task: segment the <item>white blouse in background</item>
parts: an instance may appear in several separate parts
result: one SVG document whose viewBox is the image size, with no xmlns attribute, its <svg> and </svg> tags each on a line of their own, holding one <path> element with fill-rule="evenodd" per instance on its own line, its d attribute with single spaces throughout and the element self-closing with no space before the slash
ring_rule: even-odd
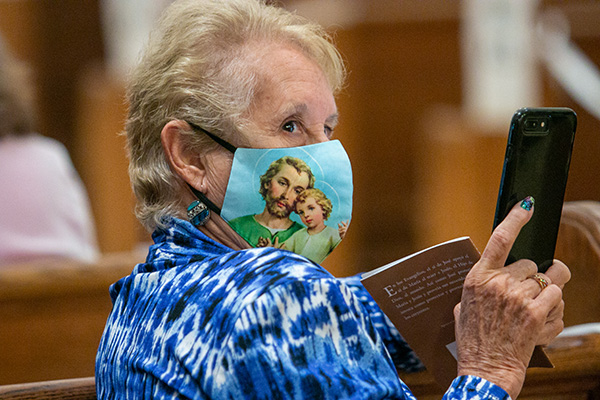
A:
<svg viewBox="0 0 600 400">
<path fill-rule="evenodd" d="M 0 266 L 12 263 L 23 262 L 46 257 L 63 257 L 92 263 L 99 255 L 94 223 L 86 190 L 72 163 L 66 148 L 58 141 L 36 134 L 24 136 L 11 136 L 0 139 Z"/>
</svg>

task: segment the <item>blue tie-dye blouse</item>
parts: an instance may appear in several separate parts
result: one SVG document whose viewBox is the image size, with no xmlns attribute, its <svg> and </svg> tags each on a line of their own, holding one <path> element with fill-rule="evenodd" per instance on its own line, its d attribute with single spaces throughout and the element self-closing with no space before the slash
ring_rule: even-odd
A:
<svg viewBox="0 0 600 400">
<path fill-rule="evenodd" d="M 112 285 L 110 291 L 114 305 L 100 343 L 96 363 L 97 392 L 100 399 L 414 399 L 413 395 L 398 377 L 396 368 L 413 370 L 421 368 L 421 364 L 374 302 L 356 277 L 337 279 L 321 267 L 291 252 L 269 248 L 234 251 L 208 238 L 186 221 L 174 219 L 170 228 L 157 231 L 146 262 L 135 267 L 133 273 Z M 446 397 L 461 399 L 500 399 L 508 397 L 502 389 L 480 378 L 462 376 L 454 381 Z"/>
</svg>

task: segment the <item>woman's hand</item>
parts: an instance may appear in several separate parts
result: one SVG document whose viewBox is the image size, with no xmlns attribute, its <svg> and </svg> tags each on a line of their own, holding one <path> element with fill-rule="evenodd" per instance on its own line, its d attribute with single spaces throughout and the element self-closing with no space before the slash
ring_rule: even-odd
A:
<svg viewBox="0 0 600 400">
<path fill-rule="evenodd" d="M 544 280 L 540 283 L 531 277 L 537 273 L 537 266 L 530 260 L 520 260 L 508 266 L 504 266 L 509 252 L 520 230 L 531 218 L 532 212 L 517 205 L 494 231 L 479 261 L 468 274 L 465 280 L 461 303 L 455 308 L 456 334 L 458 349 L 458 375 L 475 375 L 486 379 L 504 388 L 515 399 L 522 387 L 527 367 L 535 345 L 548 343 L 563 330 L 563 313 L 562 288 L 570 278 L 570 272 L 562 262 L 555 261 L 545 274 L 538 275 Z"/>
</svg>

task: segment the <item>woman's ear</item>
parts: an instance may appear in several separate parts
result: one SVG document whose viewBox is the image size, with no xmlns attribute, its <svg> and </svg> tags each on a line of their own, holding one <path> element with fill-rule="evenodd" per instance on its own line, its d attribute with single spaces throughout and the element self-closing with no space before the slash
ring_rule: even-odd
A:
<svg viewBox="0 0 600 400">
<path fill-rule="evenodd" d="M 199 155 L 190 149 L 186 142 L 181 131 L 190 129 L 186 122 L 177 120 L 172 120 L 165 125 L 161 132 L 161 141 L 168 162 L 172 170 L 186 182 L 198 190 L 202 189 L 206 175 L 206 171 Z"/>
</svg>

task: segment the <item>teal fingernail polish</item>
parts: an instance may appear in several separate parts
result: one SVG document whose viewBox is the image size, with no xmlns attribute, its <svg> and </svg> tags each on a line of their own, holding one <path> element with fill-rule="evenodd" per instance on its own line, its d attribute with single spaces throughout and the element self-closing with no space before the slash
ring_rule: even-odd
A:
<svg viewBox="0 0 600 400">
<path fill-rule="evenodd" d="M 529 211 L 531 211 L 534 205 L 535 201 L 533 197 L 531 196 L 527 196 L 521 203 L 521 207 L 526 210 Z"/>
</svg>

